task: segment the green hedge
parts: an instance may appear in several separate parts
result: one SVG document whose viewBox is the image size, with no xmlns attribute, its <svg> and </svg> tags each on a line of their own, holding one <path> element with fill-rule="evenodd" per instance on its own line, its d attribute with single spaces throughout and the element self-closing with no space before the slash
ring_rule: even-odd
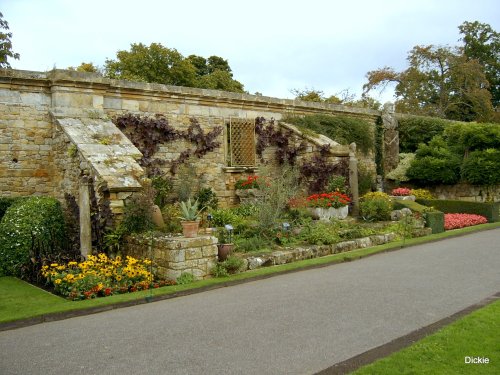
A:
<svg viewBox="0 0 500 375">
<path fill-rule="evenodd" d="M 309 129 L 317 133 L 322 134 L 342 144 L 346 145 L 355 142 L 357 146 L 362 152 L 367 153 L 375 149 L 373 126 L 368 122 L 362 119 L 344 116 L 318 115 L 307 115 L 302 117 L 286 117 L 284 121 L 302 128 Z"/>
<path fill-rule="evenodd" d="M 31 253 L 33 249 L 45 252 L 56 252 L 65 245 L 65 224 L 61 204 L 56 199 L 48 197 L 37 197 L 33 196 L 17 201 L 8 208 L 0 223 L 0 276 L 4 275 L 23 276 L 23 269 L 30 264 Z"/>
<path fill-rule="evenodd" d="M 417 149 L 420 143 L 424 143 L 426 144 L 436 135 L 441 135 L 446 127 L 450 122 L 439 118 L 410 116 L 412 117 L 405 117 L 398 119 L 398 122 L 400 153 L 414 153 Z"/>
<path fill-rule="evenodd" d="M 488 222 L 496 222 L 500 221 L 499 216 L 500 202 L 488 203 L 463 201 L 457 200 L 433 200 L 417 199 L 417 202 L 426 206 L 435 208 L 445 213 L 466 213 L 484 216 L 488 219 Z"/>
<path fill-rule="evenodd" d="M 418 212 L 422 214 L 425 219 L 425 226 L 431 228 L 433 234 L 438 233 L 444 232 L 444 213 L 440 211 L 436 210 L 429 211 L 429 207 L 413 201 L 403 200 L 395 200 L 394 205 L 395 209 L 408 208 L 414 212 Z"/>
<path fill-rule="evenodd" d="M 0 197 L 0 222 L 9 207 L 19 200 L 23 198 L 20 197 Z"/>
</svg>

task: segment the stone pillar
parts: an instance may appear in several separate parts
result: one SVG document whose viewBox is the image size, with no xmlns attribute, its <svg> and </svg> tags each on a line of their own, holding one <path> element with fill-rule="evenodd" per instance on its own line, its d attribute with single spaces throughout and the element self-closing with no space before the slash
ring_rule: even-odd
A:
<svg viewBox="0 0 500 375">
<path fill-rule="evenodd" d="M 383 123 L 383 143 L 382 152 L 384 175 L 395 169 L 399 162 L 399 141 L 398 122 L 394 115 L 394 104 L 389 102 L 384 104 L 382 117 Z"/>
<path fill-rule="evenodd" d="M 90 204 L 89 187 L 89 181 L 88 176 L 85 176 L 80 179 L 79 190 L 79 210 L 80 232 L 80 247 L 82 256 L 86 257 L 90 254 L 92 249 L 91 220 Z"/>
<path fill-rule="evenodd" d="M 359 217 L 359 203 L 358 182 L 358 170 L 357 163 L 358 165 L 357 159 L 355 154 L 356 150 L 356 144 L 352 142 L 349 146 L 349 180 L 350 188 L 352 196 L 352 217 Z"/>
</svg>

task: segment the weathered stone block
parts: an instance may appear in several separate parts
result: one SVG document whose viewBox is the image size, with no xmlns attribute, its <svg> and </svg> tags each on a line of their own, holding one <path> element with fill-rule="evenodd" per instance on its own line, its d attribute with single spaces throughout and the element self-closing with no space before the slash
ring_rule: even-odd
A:
<svg viewBox="0 0 500 375">
<path fill-rule="evenodd" d="M 185 249 L 185 258 L 186 260 L 190 260 L 202 258 L 203 254 L 202 253 L 202 249 L 201 247 L 199 248 L 191 248 Z"/>
</svg>

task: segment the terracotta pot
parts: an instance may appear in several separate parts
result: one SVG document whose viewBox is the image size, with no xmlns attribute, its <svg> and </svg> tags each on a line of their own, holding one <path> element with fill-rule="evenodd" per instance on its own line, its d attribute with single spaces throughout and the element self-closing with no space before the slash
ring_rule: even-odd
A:
<svg viewBox="0 0 500 375">
<path fill-rule="evenodd" d="M 220 261 L 224 261 L 232 252 L 234 248 L 234 244 L 230 243 L 228 244 L 218 244 L 218 260 Z"/>
<path fill-rule="evenodd" d="M 192 238 L 197 236 L 199 227 L 199 221 L 181 221 L 181 223 L 183 230 L 183 236 L 188 238 Z"/>
</svg>

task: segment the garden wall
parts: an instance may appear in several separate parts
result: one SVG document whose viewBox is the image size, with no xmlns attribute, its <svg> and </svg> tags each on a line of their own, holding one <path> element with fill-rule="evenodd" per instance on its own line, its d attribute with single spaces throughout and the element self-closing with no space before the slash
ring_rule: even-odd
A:
<svg viewBox="0 0 500 375">
<path fill-rule="evenodd" d="M 112 209 L 119 213 L 123 206 L 123 198 L 140 188 L 137 183 L 144 171 L 135 162 L 141 157 L 133 147 L 122 140 L 117 144 L 105 144 L 98 136 L 104 129 L 111 134 L 121 133 L 110 120 L 114 116 L 126 113 L 149 115 L 161 114 L 167 116 L 174 126 L 185 127 L 190 118 L 196 118 L 204 129 L 226 124 L 229 118 L 253 119 L 259 116 L 279 121 L 285 114 L 297 115 L 318 113 L 329 114 L 341 114 L 365 119 L 374 124 L 381 115 L 379 111 L 329 104 L 315 103 L 201 89 L 111 80 L 95 74 L 58 70 L 47 72 L 31 72 L 7 69 L 0 71 L 0 196 L 13 196 L 39 194 L 53 195 L 62 200 L 66 192 L 78 197 L 82 178 L 91 177 L 96 183 L 95 190 L 112 200 Z M 206 183 L 213 184 L 223 203 L 231 204 L 235 198 L 227 191 L 241 175 L 252 171 L 226 168 L 223 148 L 206 155 L 203 163 L 194 159 L 195 168 L 204 174 Z M 160 156 L 167 158 L 174 157 L 188 145 L 179 143 L 160 148 Z M 346 145 L 337 150 L 337 155 L 346 156 L 348 151 Z M 372 156 L 367 156 L 365 164 L 373 166 Z M 302 134 L 295 133 L 298 139 Z M 221 139 L 224 146 L 224 134 Z"/>
</svg>

